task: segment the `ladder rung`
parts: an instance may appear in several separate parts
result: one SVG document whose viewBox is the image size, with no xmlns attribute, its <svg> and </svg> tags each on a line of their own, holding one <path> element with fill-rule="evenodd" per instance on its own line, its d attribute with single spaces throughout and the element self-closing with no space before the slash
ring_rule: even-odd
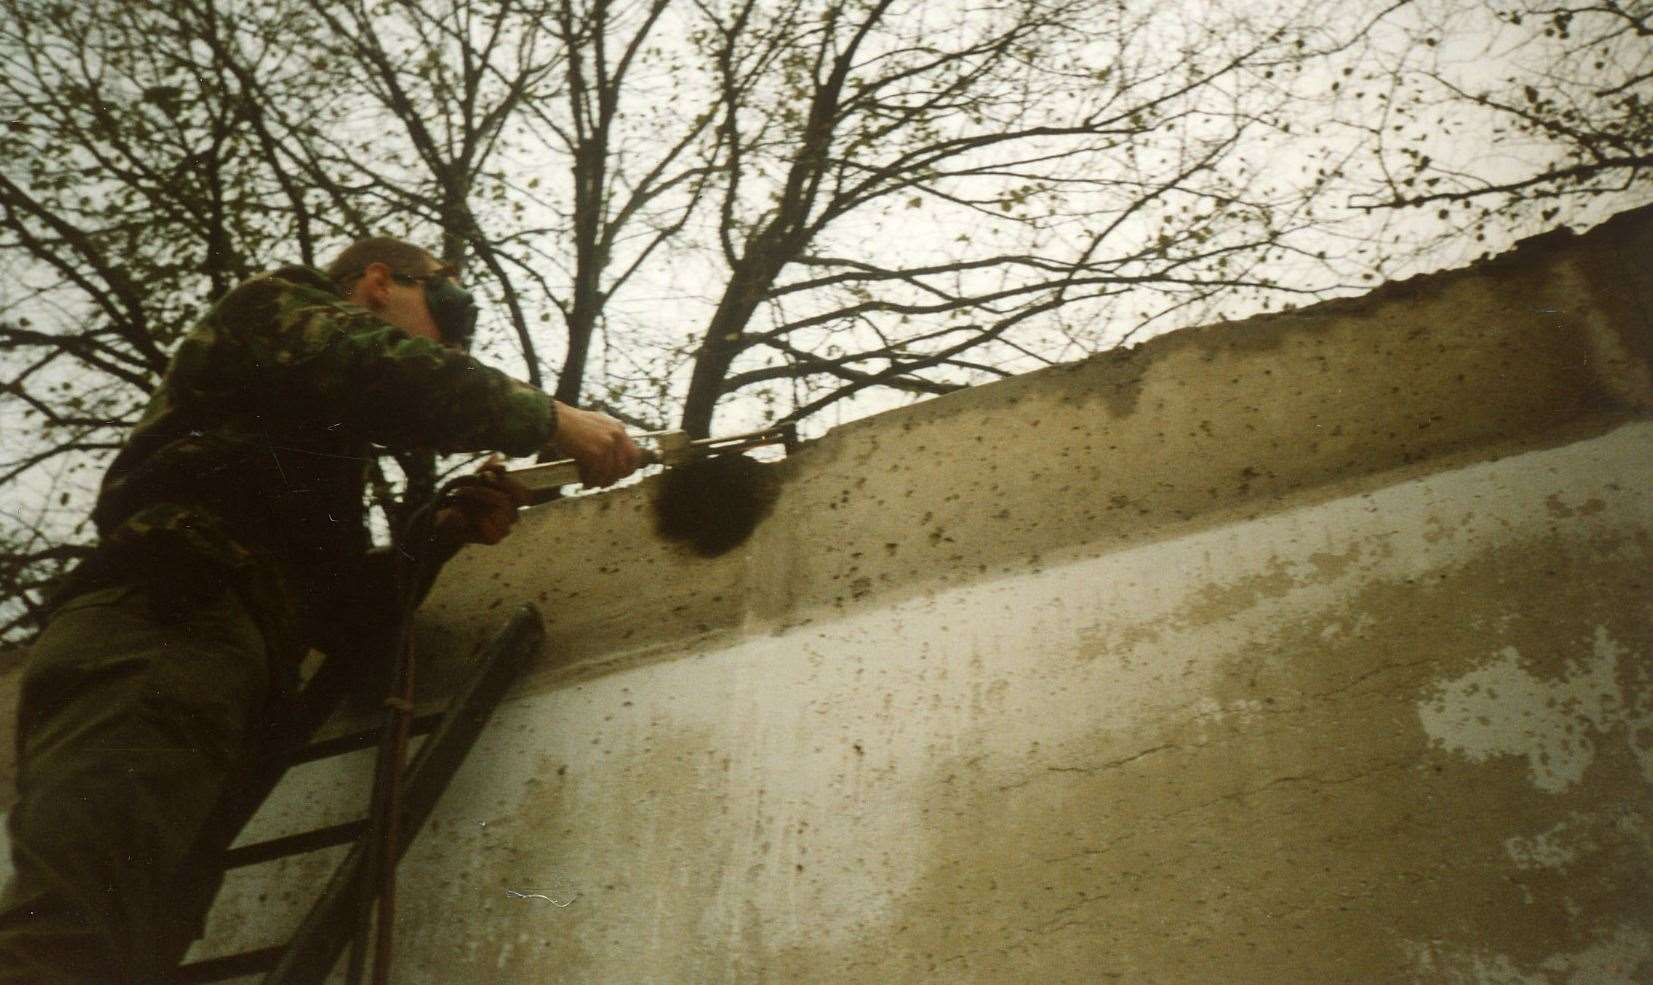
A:
<svg viewBox="0 0 1653 985">
<path fill-rule="evenodd" d="M 367 820 L 356 820 L 230 849 L 222 857 L 222 868 L 227 869 L 247 866 L 288 856 L 349 843 L 356 840 L 367 827 Z"/>
<path fill-rule="evenodd" d="M 171 981 L 179 985 L 195 985 L 199 983 L 216 982 L 268 971 L 276 966 L 286 949 L 286 945 L 278 945 L 186 964 L 176 970 Z"/>
<path fill-rule="evenodd" d="M 314 850 L 356 842 L 289 943 L 194 962 L 175 968 L 166 981 L 186 985 L 221 981 L 267 972 L 267 984 L 308 983 L 323 980 L 345 946 L 351 931 L 349 916 L 354 907 L 365 906 L 373 896 L 362 838 L 371 823 L 363 819 L 231 849 L 219 855 L 224 870 Z M 420 829 L 515 676 L 544 641 L 543 623 L 536 607 L 526 603 L 484 647 L 473 670 L 446 712 L 417 716 L 410 725 L 415 734 L 433 733 L 406 768 L 406 789 L 399 820 L 403 834 L 388 864 L 394 865 Z M 224 799 L 210 824 L 224 833 L 220 845 L 236 836 L 291 765 L 372 747 L 381 740 L 381 728 L 311 744 L 291 756 L 260 761 L 247 781 Z M 316 730 L 345 697 L 349 679 L 340 660 L 329 658 L 301 691 L 280 732 L 272 736 L 273 747 L 290 749 Z"/>
<path fill-rule="evenodd" d="M 512 682 L 544 640 L 543 624 L 536 608 L 529 603 L 519 608 L 505 627 L 484 645 L 471 676 L 452 702 L 441 726 L 421 747 L 407 768 L 399 825 L 402 834 L 388 863 L 394 864 L 412 842 Z M 287 954 L 265 980 L 265 985 L 311 985 L 325 980 L 354 931 L 353 913 L 373 898 L 377 888 L 370 880 L 377 874 L 367 871 L 365 847 L 359 842 L 346 857 L 294 935 Z"/>
<path fill-rule="evenodd" d="M 344 735 L 305 746 L 290 758 L 289 765 L 296 765 L 372 747 L 379 742 L 382 729 L 375 728 Z M 411 734 L 421 735 L 433 732 L 443 719 L 444 712 L 435 712 L 415 717 L 411 724 Z"/>
</svg>

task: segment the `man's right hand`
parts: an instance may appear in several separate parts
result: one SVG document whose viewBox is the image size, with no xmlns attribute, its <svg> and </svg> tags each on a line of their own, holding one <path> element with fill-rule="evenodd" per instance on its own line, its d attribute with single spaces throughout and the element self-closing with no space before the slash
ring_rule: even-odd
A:
<svg viewBox="0 0 1653 985">
<path fill-rule="evenodd" d="M 643 452 L 630 437 L 621 423 L 606 414 L 578 409 L 557 401 L 556 406 L 557 430 L 549 445 L 554 452 L 575 461 L 579 468 L 582 484 L 586 487 L 606 487 L 628 476 L 643 464 Z"/>
</svg>

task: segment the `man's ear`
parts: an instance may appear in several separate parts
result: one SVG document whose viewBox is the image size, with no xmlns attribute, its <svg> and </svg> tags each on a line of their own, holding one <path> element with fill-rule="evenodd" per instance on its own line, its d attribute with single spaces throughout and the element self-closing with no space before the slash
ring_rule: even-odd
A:
<svg viewBox="0 0 1653 985">
<path fill-rule="evenodd" d="M 383 262 L 373 262 L 368 264 L 356 285 L 353 294 L 353 300 L 372 311 L 380 310 L 384 305 L 393 281 L 391 268 Z"/>
</svg>

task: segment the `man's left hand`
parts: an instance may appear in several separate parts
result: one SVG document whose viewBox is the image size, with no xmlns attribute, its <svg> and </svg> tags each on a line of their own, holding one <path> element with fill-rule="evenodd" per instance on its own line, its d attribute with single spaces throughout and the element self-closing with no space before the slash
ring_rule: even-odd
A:
<svg viewBox="0 0 1653 985">
<path fill-rule="evenodd" d="M 516 521 L 517 510 L 531 502 L 531 494 L 526 487 L 506 475 L 502 463 L 491 459 L 473 475 L 455 480 L 449 487 L 449 504 L 439 511 L 435 520 L 435 531 L 439 538 L 453 545 L 477 543 L 490 545 L 498 543 L 508 535 Z"/>
</svg>

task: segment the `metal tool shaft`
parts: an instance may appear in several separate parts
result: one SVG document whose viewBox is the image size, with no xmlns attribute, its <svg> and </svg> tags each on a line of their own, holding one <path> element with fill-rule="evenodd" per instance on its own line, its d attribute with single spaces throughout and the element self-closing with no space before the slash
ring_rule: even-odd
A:
<svg viewBox="0 0 1653 985">
<path fill-rule="evenodd" d="M 790 449 L 796 441 L 795 430 L 790 424 L 749 433 L 689 440 L 683 431 L 659 432 L 636 436 L 655 440 L 657 448 L 644 450 L 644 464 L 662 464 L 669 468 L 711 455 L 737 453 L 768 445 L 783 444 Z M 570 458 L 508 471 L 506 475 L 524 486 L 532 493 L 541 494 L 579 481 L 578 464 Z"/>
</svg>

